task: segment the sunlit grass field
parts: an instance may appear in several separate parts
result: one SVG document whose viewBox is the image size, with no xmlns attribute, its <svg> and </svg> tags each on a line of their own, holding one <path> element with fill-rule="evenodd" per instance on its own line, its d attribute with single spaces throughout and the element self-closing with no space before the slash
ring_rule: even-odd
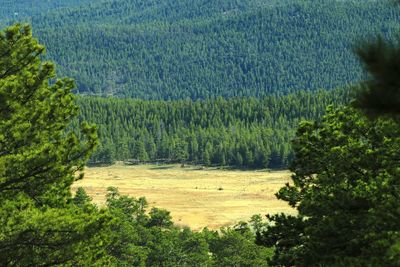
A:
<svg viewBox="0 0 400 267">
<path fill-rule="evenodd" d="M 197 230 L 207 227 L 211 229 L 216 229 L 222 226 L 229 226 L 241 221 L 248 221 L 253 214 L 281 213 L 279 212 L 291 213 L 295 212 L 284 202 L 277 200 L 274 195 L 289 179 L 291 174 L 287 171 L 277 171 L 273 172 L 265 171 L 222 170 L 217 168 L 203 168 L 195 166 L 188 166 L 183 168 L 179 165 L 148 165 L 126 166 L 118 164 L 108 167 L 102 167 L 86 168 L 84 179 L 76 182 L 73 187 L 74 192 L 77 187 L 82 186 L 92 198 L 97 205 L 104 205 L 106 191 L 107 187 L 112 186 L 119 188 L 120 192 L 135 197 L 145 196 L 149 203 L 149 207 L 157 207 L 164 208 L 170 211 L 174 221 L 177 225 L 190 227 Z"/>
</svg>

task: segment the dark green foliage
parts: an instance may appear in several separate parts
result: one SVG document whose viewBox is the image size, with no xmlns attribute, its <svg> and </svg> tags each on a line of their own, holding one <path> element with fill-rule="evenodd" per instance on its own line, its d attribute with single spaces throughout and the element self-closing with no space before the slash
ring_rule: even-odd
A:
<svg viewBox="0 0 400 267">
<path fill-rule="evenodd" d="M 353 42 L 372 32 L 383 32 L 385 36 L 391 37 L 400 20 L 394 9 L 379 1 L 289 0 L 284 1 L 238 0 L 212 1 L 205 0 L 185 1 L 167 0 L 163 1 L 121 0 L 106 0 L 49 13 L 30 18 L 40 39 L 49 49 L 48 57 L 58 63 L 61 73 L 77 80 L 79 92 L 89 94 L 138 97 L 145 99 L 202 99 L 217 96 L 229 97 L 236 96 L 264 96 L 272 93 L 285 94 L 299 90 L 312 90 L 336 88 L 358 81 L 363 77 L 363 72 L 351 50 Z M 379 16 L 379 24 L 375 22 Z"/>
<path fill-rule="evenodd" d="M 62 8 L 78 6 L 86 3 L 93 2 L 93 0 L 17 0 L 19 1 L 11 0 L 1 0 L 0 19 L 0 25 L 5 19 L 12 20 L 22 20 L 28 17 L 35 15 L 43 14 L 47 12 Z"/>
<path fill-rule="evenodd" d="M 248 98 L 217 99 L 200 101 L 183 100 L 173 101 L 151 101 L 124 99 L 109 99 L 86 97 L 78 98 L 78 103 L 81 108 L 80 120 L 86 120 L 97 124 L 101 144 L 92 157 L 89 163 L 112 163 L 111 158 L 118 160 L 136 159 L 140 162 L 153 161 L 166 162 L 188 162 L 207 165 L 227 165 L 251 168 L 284 168 L 293 156 L 290 147 L 290 141 L 294 135 L 294 130 L 301 118 L 314 119 L 320 118 L 328 104 L 341 105 L 349 100 L 348 90 L 336 90 L 328 93 L 323 91 L 312 94 L 301 92 L 282 97 L 268 97 L 260 99 Z"/>
<path fill-rule="evenodd" d="M 385 40 L 381 35 L 371 40 L 362 42 L 358 46 L 355 51 L 364 67 L 369 74 L 368 80 L 363 82 L 359 88 L 357 97 L 352 105 L 362 110 L 371 118 L 382 115 L 388 115 L 396 117 L 400 114 L 400 108 L 399 110 L 400 100 L 400 42 L 399 35 L 396 41 Z M 399 0 L 390 0 L 395 5 L 400 4 Z"/>
<path fill-rule="evenodd" d="M 153 226 L 162 228 L 167 227 L 169 227 L 173 225 L 172 220 L 171 222 L 172 217 L 170 216 L 170 212 L 164 209 L 154 208 L 153 207 L 149 213 L 149 215 L 150 217 L 147 225 L 150 227 L 154 227 Z"/>
<path fill-rule="evenodd" d="M 30 26 L 15 25 L 0 32 L 0 226 L 0 262 L 2 266 L 49 266 L 56 265 L 79 266 L 102 266 L 112 264 L 102 245 L 108 241 L 102 232 L 107 229 L 110 219 L 108 215 L 91 205 L 72 205 L 73 201 L 70 192 L 70 185 L 82 176 L 76 174 L 82 170 L 86 161 L 97 142 L 95 129 L 84 123 L 73 131 L 67 131 L 70 121 L 77 113 L 78 109 L 74 102 L 74 97 L 71 91 L 74 83 L 69 79 L 56 80 L 53 63 L 40 61 L 44 48 L 31 35 Z"/>
<path fill-rule="evenodd" d="M 49 84 L 49 79 L 54 78 L 54 66 L 48 62 L 41 63 L 39 58 L 45 48 L 38 44 L 31 36 L 30 28 L 18 26 L 9 27 L 5 32 L 0 34 L 0 128 L 0 164 L 1 168 L 0 191 L 2 198 L 10 197 L 20 193 L 23 193 L 41 203 L 58 201 L 62 202 L 70 194 L 69 188 L 75 178 L 74 173 L 82 169 L 88 157 L 90 152 L 97 143 L 95 129 L 86 124 L 82 124 L 81 137 L 80 143 L 75 133 L 65 131 L 70 121 L 78 112 L 71 90 L 74 84 L 70 79 L 60 79 L 53 84 Z M 61 199 L 55 199 L 54 195 Z"/>
<path fill-rule="evenodd" d="M 3 266 L 53 266 L 57 265 L 74 266 L 102 266 L 111 264 L 110 258 L 102 246 L 108 238 L 103 231 L 109 223 L 109 217 L 101 214 L 94 208 L 83 210 L 70 206 L 63 208 L 38 207 L 34 201 L 22 196 L 18 196 L 10 200 L 2 200 L 0 208 L 0 224 L 2 224 L 0 238 L 0 261 Z"/>
<path fill-rule="evenodd" d="M 275 248 L 275 252 L 269 263 L 276 266 L 400 266 L 399 253 L 400 219 L 399 204 L 400 200 L 399 171 L 400 131 L 398 118 L 399 110 L 400 87 L 399 76 L 400 43 L 388 41 L 381 37 L 358 46 L 356 51 L 369 75 L 368 80 L 360 85 L 356 99 L 353 103 L 359 110 L 349 107 L 338 109 L 329 108 L 327 114 L 321 122 L 304 122 L 300 125 L 293 143 L 295 158 L 291 168 L 294 173 L 292 177 L 293 183 L 287 185 L 278 192 L 277 197 L 287 202 L 298 211 L 297 215 L 279 215 L 267 216 L 271 224 L 257 234 L 258 243 Z"/>
<path fill-rule="evenodd" d="M 362 84 L 355 106 L 364 110 L 370 115 L 383 114 L 389 114 L 396 115 L 400 114 L 400 41 L 394 42 L 389 42 L 380 37 L 372 41 L 364 43 L 358 47 L 356 51 L 365 68 L 370 74 L 369 80 L 368 80 Z"/>
<path fill-rule="evenodd" d="M 266 266 L 266 259 L 272 251 L 254 244 L 255 236 L 247 226 L 236 229 L 225 229 L 220 233 L 210 231 L 206 229 L 199 233 L 193 232 L 189 228 L 180 229 L 171 224 L 169 212 L 161 209 L 153 208 L 148 215 L 146 211 L 147 205 L 145 198 L 137 199 L 125 196 L 121 196 L 115 188 L 109 188 L 107 203 L 108 208 L 115 220 L 112 230 L 109 234 L 112 241 L 106 250 L 118 260 L 118 266 L 244 266 Z"/>
<path fill-rule="evenodd" d="M 400 215 L 398 207 L 400 192 L 398 160 L 400 148 L 400 131 L 398 125 L 392 120 L 381 119 L 370 121 L 356 110 L 349 108 L 331 109 L 320 123 L 303 122 L 298 130 L 293 145 L 296 156 L 291 169 L 294 173 L 293 183 L 281 189 L 277 195 L 279 199 L 286 201 L 298 211 L 297 216 L 281 215 L 268 216 L 273 223 L 258 241 L 269 246 L 275 246 L 275 254 L 271 261 L 274 265 L 297 266 L 327 266 L 341 263 L 348 266 L 398 266 L 398 258 L 393 257 L 393 247 L 397 242 L 400 231 Z"/>
<path fill-rule="evenodd" d="M 89 195 L 87 195 L 86 191 L 81 187 L 79 187 L 76 191 L 75 195 L 73 198 L 73 203 L 78 206 L 82 206 L 81 207 L 91 203 L 92 199 Z"/>
<path fill-rule="evenodd" d="M 267 260 L 271 255 L 272 250 L 264 248 L 255 244 L 255 236 L 248 226 L 239 226 L 236 228 L 221 229 L 221 233 L 219 234 L 215 232 L 208 231 L 207 229 L 203 230 L 203 234 L 204 234 L 210 247 L 210 250 L 213 256 L 215 266 L 240 266 L 247 267 L 260 266 L 258 267 L 268 266 Z"/>
</svg>

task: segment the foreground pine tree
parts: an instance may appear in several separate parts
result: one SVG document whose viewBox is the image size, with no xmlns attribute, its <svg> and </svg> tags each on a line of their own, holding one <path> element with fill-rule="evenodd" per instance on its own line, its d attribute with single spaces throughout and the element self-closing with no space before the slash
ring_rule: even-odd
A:
<svg viewBox="0 0 400 267">
<path fill-rule="evenodd" d="M 88 265 L 109 263 L 102 248 L 106 238 L 100 235 L 107 226 L 109 217 L 91 205 L 77 206 L 71 201 L 70 186 L 78 177 L 87 159 L 97 142 L 95 129 L 83 124 L 81 129 L 68 129 L 69 122 L 77 113 L 77 108 L 74 104 L 71 89 L 75 86 L 71 79 L 55 79 L 54 64 L 41 61 L 45 48 L 32 38 L 30 26 L 15 25 L 0 33 L 0 226 L 0 261 L 3 266 L 17 266 Z"/>
<path fill-rule="evenodd" d="M 275 247 L 275 253 L 271 261 L 271 265 L 282 266 L 396 266 L 400 263 L 396 244 L 400 236 L 400 175 L 399 171 L 400 143 L 400 129 L 395 121 L 388 119 L 382 119 L 371 121 L 359 112 L 351 108 L 344 108 L 337 110 L 331 109 L 321 122 L 304 122 L 298 130 L 293 146 L 296 156 L 291 168 L 294 173 L 292 183 L 287 185 L 278 192 L 278 198 L 286 201 L 298 211 L 298 215 L 276 215 L 268 217 L 272 223 L 258 239 L 261 244 Z"/>
<path fill-rule="evenodd" d="M 388 41 L 380 37 L 360 45 L 356 52 L 369 75 L 368 80 L 362 83 L 352 107 L 347 107 L 335 110 L 331 108 L 321 122 L 305 122 L 299 127 L 293 146 L 296 156 L 291 169 L 294 173 L 292 183 L 287 185 L 278 192 L 277 197 L 287 202 L 299 212 L 296 216 L 282 214 L 267 217 L 272 223 L 266 230 L 258 235 L 258 243 L 276 248 L 270 263 L 277 266 L 400 266 L 400 124 L 399 120 L 400 106 L 400 43 Z"/>
</svg>

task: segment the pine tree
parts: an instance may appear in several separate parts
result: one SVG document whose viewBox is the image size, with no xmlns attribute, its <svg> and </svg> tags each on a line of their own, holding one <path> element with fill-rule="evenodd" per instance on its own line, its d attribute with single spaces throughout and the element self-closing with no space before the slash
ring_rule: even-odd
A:
<svg viewBox="0 0 400 267">
<path fill-rule="evenodd" d="M 372 116 L 381 114 L 398 115 L 400 114 L 400 57 L 400 41 L 396 42 L 390 42 L 383 39 L 384 38 L 380 36 L 374 40 L 364 43 L 357 48 L 356 52 L 364 66 L 370 75 L 369 80 L 365 81 L 359 88 L 357 99 L 354 103 L 355 106 L 362 109 Z"/>
<path fill-rule="evenodd" d="M 78 113 L 71 90 L 75 84 L 69 79 L 61 79 L 53 81 L 55 74 L 53 63 L 40 61 L 45 49 L 32 36 L 30 26 L 13 25 L 0 34 L 0 226 L 0 263 L 6 266 L 34 266 L 111 264 L 102 244 L 106 240 L 103 235 L 109 220 L 107 216 L 95 208 L 83 209 L 71 204 L 70 186 L 77 179 L 83 177 L 79 174 L 97 142 L 95 128 L 83 123 L 80 133 L 81 142 L 75 132 L 68 130 L 69 121 Z"/>
<path fill-rule="evenodd" d="M 76 191 L 74 198 L 73 197 L 73 202 L 75 205 L 82 206 L 86 204 L 89 204 L 92 200 L 92 198 L 88 195 L 84 189 L 85 188 L 79 187 Z"/>
<path fill-rule="evenodd" d="M 282 188 L 277 194 L 278 198 L 287 202 L 299 212 L 296 216 L 283 214 L 267 216 L 271 223 L 263 233 L 258 234 L 259 243 L 275 247 L 275 252 L 270 262 L 274 266 L 400 266 L 400 214 L 399 209 L 400 193 L 399 170 L 400 132 L 398 116 L 400 112 L 400 42 L 389 42 L 379 37 L 375 40 L 364 43 L 356 51 L 369 75 L 369 79 L 361 85 L 353 105 L 364 112 L 349 107 L 338 109 L 329 108 L 321 122 L 302 122 L 293 143 L 296 156 L 291 167 L 293 182 Z"/>
<path fill-rule="evenodd" d="M 400 215 L 398 207 L 400 193 L 398 167 L 398 162 L 400 147 L 400 127 L 392 120 L 382 120 L 370 121 L 358 111 L 351 108 L 332 109 L 331 107 L 321 122 L 303 122 L 300 126 L 293 144 L 296 155 L 291 167 L 293 182 L 285 186 L 277 193 L 277 197 L 285 201 L 299 212 L 295 215 L 280 214 L 267 217 L 271 222 L 267 230 L 259 239 L 260 243 L 275 247 L 275 253 L 271 263 L 277 266 L 398 266 L 398 252 L 394 248 L 400 237 Z"/>
<path fill-rule="evenodd" d="M 205 150 L 203 154 L 203 161 L 204 165 L 208 166 L 209 165 L 211 164 L 211 157 L 210 152 L 211 154 L 210 150 L 211 150 L 209 146 L 206 146 Z"/>
</svg>

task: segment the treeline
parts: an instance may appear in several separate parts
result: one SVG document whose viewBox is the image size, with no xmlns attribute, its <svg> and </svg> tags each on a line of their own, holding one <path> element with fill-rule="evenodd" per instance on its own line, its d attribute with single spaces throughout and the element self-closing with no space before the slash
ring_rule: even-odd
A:
<svg viewBox="0 0 400 267">
<path fill-rule="evenodd" d="M 272 255 L 273 249 L 256 245 L 254 231 L 264 226 L 260 216 L 254 216 L 249 224 L 241 223 L 237 227 L 213 231 L 204 229 L 200 232 L 195 232 L 186 227 L 181 228 L 173 224 L 171 214 L 163 209 L 149 207 L 144 197 L 137 198 L 121 195 L 116 188 L 108 188 L 105 205 L 97 207 L 81 187 L 72 197 L 72 184 L 80 178 L 88 157 L 97 143 L 95 128 L 84 123 L 80 129 L 68 128 L 70 122 L 77 114 L 77 107 L 71 91 L 75 84 L 69 79 L 60 79 L 55 81 L 53 64 L 40 62 L 44 47 L 31 37 L 31 28 L 18 25 L 0 31 L 0 46 L 2 55 L 0 59 L 0 243 L 0 266 L 105 266 L 109 267 L 138 266 L 267 266 L 268 257 Z M 75 133 L 80 133 L 79 139 Z"/>
<path fill-rule="evenodd" d="M 48 48 L 48 58 L 57 62 L 60 75 L 72 77 L 77 81 L 79 92 L 86 94 L 121 96 L 149 99 L 205 99 L 217 96 L 230 97 L 252 96 L 261 97 L 274 93 L 285 94 L 301 90 L 311 90 L 337 88 L 360 80 L 363 76 L 362 70 L 351 51 L 355 41 L 375 31 L 391 36 L 394 28 L 400 23 L 400 19 L 395 10 L 378 1 L 308 1 L 298 0 L 282 1 L 208 1 L 204 0 L 186 1 L 150 1 L 106 0 L 29 18 L 35 26 L 35 33 Z"/>
<path fill-rule="evenodd" d="M 3 266 L 315 266 L 400 266 L 400 186 L 399 173 L 400 131 L 398 90 L 400 83 L 399 55 L 400 43 L 388 43 L 379 38 L 360 47 L 357 52 L 370 75 L 350 107 L 330 108 L 321 121 L 303 122 L 297 131 L 293 147 L 297 155 L 292 167 L 292 182 L 286 184 L 276 195 L 296 210 L 293 214 L 267 215 L 267 222 L 263 222 L 260 216 L 253 216 L 249 224 L 241 223 L 235 227 L 215 232 L 205 229 L 199 233 L 175 227 L 167 210 L 154 208 L 147 212 L 147 204 L 144 198 L 137 199 L 119 194 L 117 189 L 109 187 L 105 207 L 98 208 L 81 187 L 72 198 L 71 185 L 80 178 L 87 159 L 97 142 L 96 128 L 82 122 L 80 130 L 68 128 L 70 121 L 78 114 L 71 91 L 75 84 L 69 79 L 55 80 L 53 64 L 40 62 L 44 47 L 31 37 L 31 28 L 17 25 L 0 32 L 0 45 L 4 50 L 0 63 L 0 104 L 0 261 Z M 287 101 L 291 98 L 305 105 L 282 109 L 278 114 L 295 114 L 305 106 L 317 101 L 300 94 L 281 98 Z M 343 100 L 339 91 L 333 99 L 319 96 L 320 101 L 327 99 L 339 105 Z M 198 103 L 203 105 L 220 101 L 235 101 L 218 99 Z M 249 114 L 253 111 L 241 105 L 242 114 Z M 281 104 L 275 104 L 274 109 L 278 110 Z M 148 109 L 141 114 L 152 114 Z M 243 115 L 250 122 L 252 117 Z M 267 100 L 251 100 L 250 103 Z M 206 110 L 213 110 L 210 104 Z M 98 117 L 105 116 L 99 112 Z"/>
<path fill-rule="evenodd" d="M 140 162 L 187 162 L 195 164 L 244 167 L 249 168 L 277 168 L 286 167 L 293 156 L 290 146 L 290 142 L 294 135 L 294 130 L 301 119 L 319 119 L 324 112 L 326 106 L 330 104 L 339 105 L 347 101 L 349 94 L 349 90 L 335 90 L 330 92 L 320 91 L 316 93 L 300 92 L 282 97 L 247 98 L 215 99 L 194 101 L 190 100 L 158 101 L 89 97 L 79 97 L 77 101 L 81 111 L 79 119 L 74 122 L 75 128 L 80 121 L 86 121 L 97 124 L 100 141 L 100 145 L 90 159 L 91 164 L 109 164 L 117 160 Z"/>
</svg>

